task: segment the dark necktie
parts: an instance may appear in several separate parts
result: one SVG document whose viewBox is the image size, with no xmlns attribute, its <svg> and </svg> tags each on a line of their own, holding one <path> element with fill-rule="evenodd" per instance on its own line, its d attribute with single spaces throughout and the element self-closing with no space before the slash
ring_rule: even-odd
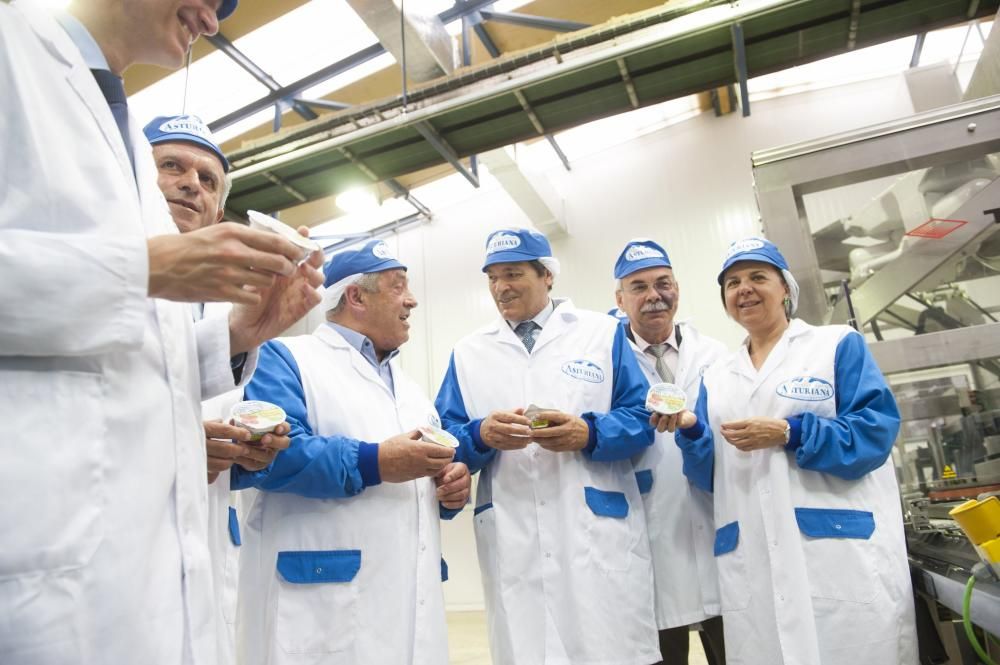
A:
<svg viewBox="0 0 1000 665">
<path fill-rule="evenodd" d="M 128 125 L 128 111 L 126 97 L 122 79 L 112 74 L 109 70 L 99 69 L 92 69 L 91 71 L 101 91 L 107 102 L 115 120 L 122 138 L 134 173 L 134 158 L 133 149 L 129 138 Z"/>
<path fill-rule="evenodd" d="M 522 342 L 529 354 L 530 354 L 535 343 L 535 339 L 533 335 L 534 330 L 541 327 L 535 322 L 529 320 L 518 324 L 514 330 L 515 333 Z"/>
</svg>

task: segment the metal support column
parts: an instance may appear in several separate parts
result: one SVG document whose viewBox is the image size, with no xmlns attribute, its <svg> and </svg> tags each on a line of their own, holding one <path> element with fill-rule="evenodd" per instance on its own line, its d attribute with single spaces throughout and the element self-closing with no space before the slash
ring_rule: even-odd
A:
<svg viewBox="0 0 1000 665">
<path fill-rule="evenodd" d="M 748 75 L 747 70 L 747 63 L 745 45 L 741 23 L 733 23 L 731 26 L 731 35 L 734 54 L 734 63 L 736 78 L 739 85 L 742 111 L 743 118 L 750 116 L 750 106 L 747 82 Z"/>
</svg>

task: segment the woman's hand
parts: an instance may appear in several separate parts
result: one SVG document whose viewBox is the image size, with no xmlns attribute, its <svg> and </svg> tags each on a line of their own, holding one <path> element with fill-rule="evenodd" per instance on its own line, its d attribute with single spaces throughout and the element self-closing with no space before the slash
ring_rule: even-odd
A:
<svg viewBox="0 0 1000 665">
<path fill-rule="evenodd" d="M 652 412 L 649 422 L 660 433 L 667 431 L 673 433 L 677 429 L 684 429 L 692 427 L 697 424 L 698 420 L 696 415 L 691 411 L 686 409 L 676 414 L 670 415 L 660 414 L 656 412 Z"/>
<path fill-rule="evenodd" d="M 788 425 L 787 420 L 765 417 L 755 417 L 721 424 L 720 434 L 732 445 L 742 451 L 752 451 L 774 446 L 785 446 L 785 432 Z"/>
</svg>

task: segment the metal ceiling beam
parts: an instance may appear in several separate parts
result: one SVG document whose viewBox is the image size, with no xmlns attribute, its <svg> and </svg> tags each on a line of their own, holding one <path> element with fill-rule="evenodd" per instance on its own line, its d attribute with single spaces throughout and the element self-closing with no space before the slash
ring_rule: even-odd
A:
<svg viewBox="0 0 1000 665">
<path fill-rule="evenodd" d="M 852 0 L 848 31 L 848 38 L 846 47 L 848 51 L 853 50 L 856 44 L 861 12 L 861 0 Z"/>
<path fill-rule="evenodd" d="M 356 244 L 361 241 L 384 236 L 410 226 L 427 221 L 430 217 L 422 213 L 416 213 L 392 221 L 386 224 L 364 233 L 352 234 L 349 236 L 335 236 L 345 238 L 339 242 L 324 247 L 324 253 L 328 255 L 336 251 Z M 328 236 L 319 236 L 320 239 Z"/>
<path fill-rule="evenodd" d="M 910 61 L 909 66 L 911 68 L 916 68 L 919 64 L 926 36 L 926 33 L 919 33 L 916 37 L 916 39 Z"/>
<path fill-rule="evenodd" d="M 520 90 L 515 90 L 514 94 L 517 100 L 528 117 L 531 123 L 538 133 L 544 136 L 553 148 L 567 171 L 571 170 L 569 161 L 565 154 L 560 148 L 553 135 L 546 130 L 533 108 L 524 95 Z"/>
<path fill-rule="evenodd" d="M 421 213 L 431 217 L 431 211 L 411 194 L 409 190 L 396 180 L 394 178 L 384 179 L 379 178 L 366 163 L 355 155 L 352 151 L 345 147 L 342 147 L 337 150 L 345 156 L 348 160 L 371 180 L 374 185 L 383 181 L 397 197 L 403 198 Z"/>
<path fill-rule="evenodd" d="M 484 20 L 492 21 L 525 27 L 534 28 L 558 32 L 572 32 L 590 27 L 590 24 L 560 19 L 510 12 L 500 12 L 489 10 L 481 10 L 480 14 Z"/>
<path fill-rule="evenodd" d="M 748 74 L 746 52 L 742 24 L 738 22 L 734 22 L 731 26 L 731 36 L 734 55 L 734 66 L 736 78 L 739 85 L 742 111 L 742 116 L 747 118 L 750 114 L 750 105 L 747 80 L 748 80 Z"/>
<path fill-rule="evenodd" d="M 270 172 L 265 172 L 263 176 L 302 203 L 308 202 L 308 198 L 282 179 Z"/>
<path fill-rule="evenodd" d="M 378 39 L 395 58 L 397 62 L 405 64 L 406 76 L 414 81 L 423 82 L 451 74 L 455 67 L 452 48 L 452 40 L 440 18 L 434 14 L 427 14 L 408 8 L 404 11 L 392 0 L 347 0 L 347 4 L 354 10 Z"/>
<path fill-rule="evenodd" d="M 626 64 L 623 58 L 619 58 L 615 60 L 617 65 L 627 92 L 631 104 L 633 108 L 639 108 L 639 102 L 636 90 Z"/>
<path fill-rule="evenodd" d="M 501 52 L 492 39 L 485 27 L 482 23 L 475 23 L 473 28 L 484 47 L 492 58 L 500 57 Z"/>
<path fill-rule="evenodd" d="M 386 52 L 385 47 L 377 43 L 360 50 L 330 65 L 304 77 L 293 83 L 273 91 L 267 95 L 219 118 L 208 124 L 211 130 L 216 131 L 236 123 L 275 104 L 279 100 L 296 98 L 305 90 L 369 61 Z M 470 15 L 484 7 L 492 5 L 495 0 L 467 0 L 438 14 L 438 18 L 446 24 L 463 16 Z"/>
<path fill-rule="evenodd" d="M 329 100 L 319 99 L 310 100 L 301 98 L 295 98 L 294 101 L 298 103 L 313 107 L 336 111 L 351 107 L 351 104 Z"/>
<path fill-rule="evenodd" d="M 205 37 L 215 48 L 221 51 L 258 81 L 272 91 L 280 90 L 282 86 L 272 77 L 235 46 L 232 42 L 221 33 Z M 319 116 L 308 107 L 298 102 L 293 102 L 291 108 L 302 117 L 307 120 L 315 119 Z"/>
<path fill-rule="evenodd" d="M 414 129 L 460 174 L 468 180 L 474 187 L 479 188 L 479 183 L 478 177 L 467 171 L 455 152 L 447 142 L 434 128 L 429 122 L 422 122 L 415 125 Z"/>
</svg>

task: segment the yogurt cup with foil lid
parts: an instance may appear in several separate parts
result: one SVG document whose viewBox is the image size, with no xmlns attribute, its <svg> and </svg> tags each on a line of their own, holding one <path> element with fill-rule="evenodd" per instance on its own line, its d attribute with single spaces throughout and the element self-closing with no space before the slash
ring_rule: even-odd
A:
<svg viewBox="0 0 1000 665">
<path fill-rule="evenodd" d="M 450 448 L 458 448 L 459 442 L 457 438 L 447 431 L 441 428 L 431 425 L 417 427 L 421 434 L 421 440 Z"/>
<path fill-rule="evenodd" d="M 547 410 L 532 404 L 525 409 L 524 414 L 530 421 L 530 425 L 531 429 L 541 429 L 549 427 L 550 424 L 548 420 L 540 416 L 542 412 Z"/>
<path fill-rule="evenodd" d="M 678 386 L 671 383 L 659 383 L 651 386 L 647 394 L 645 405 L 647 409 L 665 415 L 672 415 L 680 412 L 686 408 L 686 393 Z"/>
<path fill-rule="evenodd" d="M 251 431 L 251 441 L 259 441 L 265 434 L 273 432 L 276 427 L 286 420 L 286 414 L 282 408 L 272 403 L 261 401 L 243 401 L 233 405 L 230 411 L 230 417 L 235 425 Z"/>
<path fill-rule="evenodd" d="M 295 229 L 268 215 L 252 210 L 248 210 L 247 215 L 250 222 L 250 228 L 277 233 L 294 244 L 302 250 L 302 255 L 299 260 L 299 264 L 306 260 L 313 251 L 322 251 L 320 244 L 314 240 L 301 236 Z"/>
</svg>

